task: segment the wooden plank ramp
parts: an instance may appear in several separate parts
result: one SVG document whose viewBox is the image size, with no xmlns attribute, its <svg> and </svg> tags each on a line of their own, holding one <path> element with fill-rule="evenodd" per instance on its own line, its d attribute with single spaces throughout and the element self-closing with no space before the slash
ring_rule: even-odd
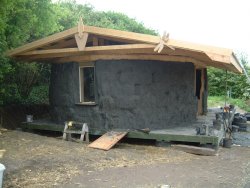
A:
<svg viewBox="0 0 250 188">
<path fill-rule="evenodd" d="M 106 151 L 110 149 L 126 135 L 127 135 L 128 131 L 109 131 L 87 146 L 89 147 L 97 149 L 106 150 Z"/>
</svg>

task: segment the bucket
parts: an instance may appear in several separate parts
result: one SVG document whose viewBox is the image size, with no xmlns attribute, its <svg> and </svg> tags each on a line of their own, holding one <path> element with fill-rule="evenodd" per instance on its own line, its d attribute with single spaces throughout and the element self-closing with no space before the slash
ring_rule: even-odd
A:
<svg viewBox="0 0 250 188">
<path fill-rule="evenodd" d="M 228 138 L 224 138 L 223 141 L 223 147 L 227 148 L 231 148 L 232 144 L 232 139 Z"/>
<path fill-rule="evenodd" d="M 26 115 L 26 122 L 33 122 L 33 115 Z"/>
<path fill-rule="evenodd" d="M 5 166 L 4 165 L 0 163 L 0 188 L 2 188 L 3 177 L 3 173 L 5 169 Z"/>
</svg>

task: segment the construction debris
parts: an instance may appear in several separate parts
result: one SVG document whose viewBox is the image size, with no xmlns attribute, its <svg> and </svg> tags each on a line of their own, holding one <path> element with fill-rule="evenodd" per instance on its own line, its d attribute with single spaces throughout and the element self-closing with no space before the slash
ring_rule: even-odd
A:
<svg viewBox="0 0 250 188">
<path fill-rule="evenodd" d="M 239 131 L 247 131 L 247 127 L 248 125 L 247 120 L 248 122 L 248 116 L 245 114 L 236 113 L 234 118 L 233 121 L 233 125 L 235 125 L 239 127 Z"/>
<path fill-rule="evenodd" d="M 249 113 L 245 113 L 245 117 L 247 118 L 247 121 L 250 121 L 250 113 L 248 112 Z"/>
<path fill-rule="evenodd" d="M 149 134 L 150 130 L 149 128 L 146 128 L 142 129 L 134 129 L 137 131 Z"/>
<path fill-rule="evenodd" d="M 211 156 L 215 156 L 217 154 L 217 150 L 209 148 L 200 147 L 185 145 L 172 145 L 172 147 L 178 150 L 184 151 L 185 152 L 194 154 L 199 155 Z"/>
</svg>

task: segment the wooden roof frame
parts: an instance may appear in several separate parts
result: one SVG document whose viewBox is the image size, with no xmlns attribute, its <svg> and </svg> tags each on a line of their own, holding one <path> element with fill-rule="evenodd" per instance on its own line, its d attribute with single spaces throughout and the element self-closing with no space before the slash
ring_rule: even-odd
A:
<svg viewBox="0 0 250 188">
<path fill-rule="evenodd" d="M 165 47 L 161 53 L 154 52 L 154 48 L 161 42 L 161 38 L 157 36 L 117 30 L 97 27 L 84 25 L 81 25 L 79 30 L 79 24 L 78 26 L 52 35 L 36 41 L 27 44 L 7 52 L 8 56 L 29 61 L 46 61 L 51 60 L 51 62 L 60 63 L 72 61 L 76 61 L 77 62 L 104 59 L 146 59 L 146 57 L 151 60 L 157 60 L 179 62 L 191 62 L 198 66 L 204 67 L 209 66 L 224 69 L 238 73 L 242 73 L 242 68 L 232 50 L 223 48 L 216 47 L 169 39 L 165 45 L 177 50 L 172 50 L 166 47 Z M 116 41 L 120 41 L 124 43 L 123 45 L 113 45 L 105 46 L 101 40 L 101 38 L 107 38 Z M 87 41 L 90 36 L 92 37 L 93 46 L 86 46 Z M 74 38 L 76 39 L 75 47 L 67 47 L 67 44 L 72 45 Z M 100 45 L 98 46 L 97 36 L 100 38 Z M 53 50 L 53 45 L 58 48 L 54 49 Z M 55 43 L 59 43 L 59 45 L 54 45 Z"/>
</svg>

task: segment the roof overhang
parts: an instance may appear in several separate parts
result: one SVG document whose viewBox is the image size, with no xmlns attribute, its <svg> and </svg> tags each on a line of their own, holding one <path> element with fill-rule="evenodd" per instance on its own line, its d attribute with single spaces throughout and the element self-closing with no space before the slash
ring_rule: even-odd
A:
<svg viewBox="0 0 250 188">
<path fill-rule="evenodd" d="M 162 37 L 117 30 L 90 26 L 80 24 L 76 27 L 67 30 L 27 44 L 7 52 L 8 56 L 24 61 L 32 61 L 56 63 L 73 62 L 86 62 L 100 60 L 120 59 L 149 60 L 155 60 L 177 62 L 192 62 L 197 67 L 205 67 L 209 66 L 227 70 L 238 73 L 242 73 L 242 68 L 232 50 L 228 49 L 191 43 L 187 42 L 170 39 L 166 40 Z M 156 49 L 157 45 L 159 50 Z"/>
</svg>

